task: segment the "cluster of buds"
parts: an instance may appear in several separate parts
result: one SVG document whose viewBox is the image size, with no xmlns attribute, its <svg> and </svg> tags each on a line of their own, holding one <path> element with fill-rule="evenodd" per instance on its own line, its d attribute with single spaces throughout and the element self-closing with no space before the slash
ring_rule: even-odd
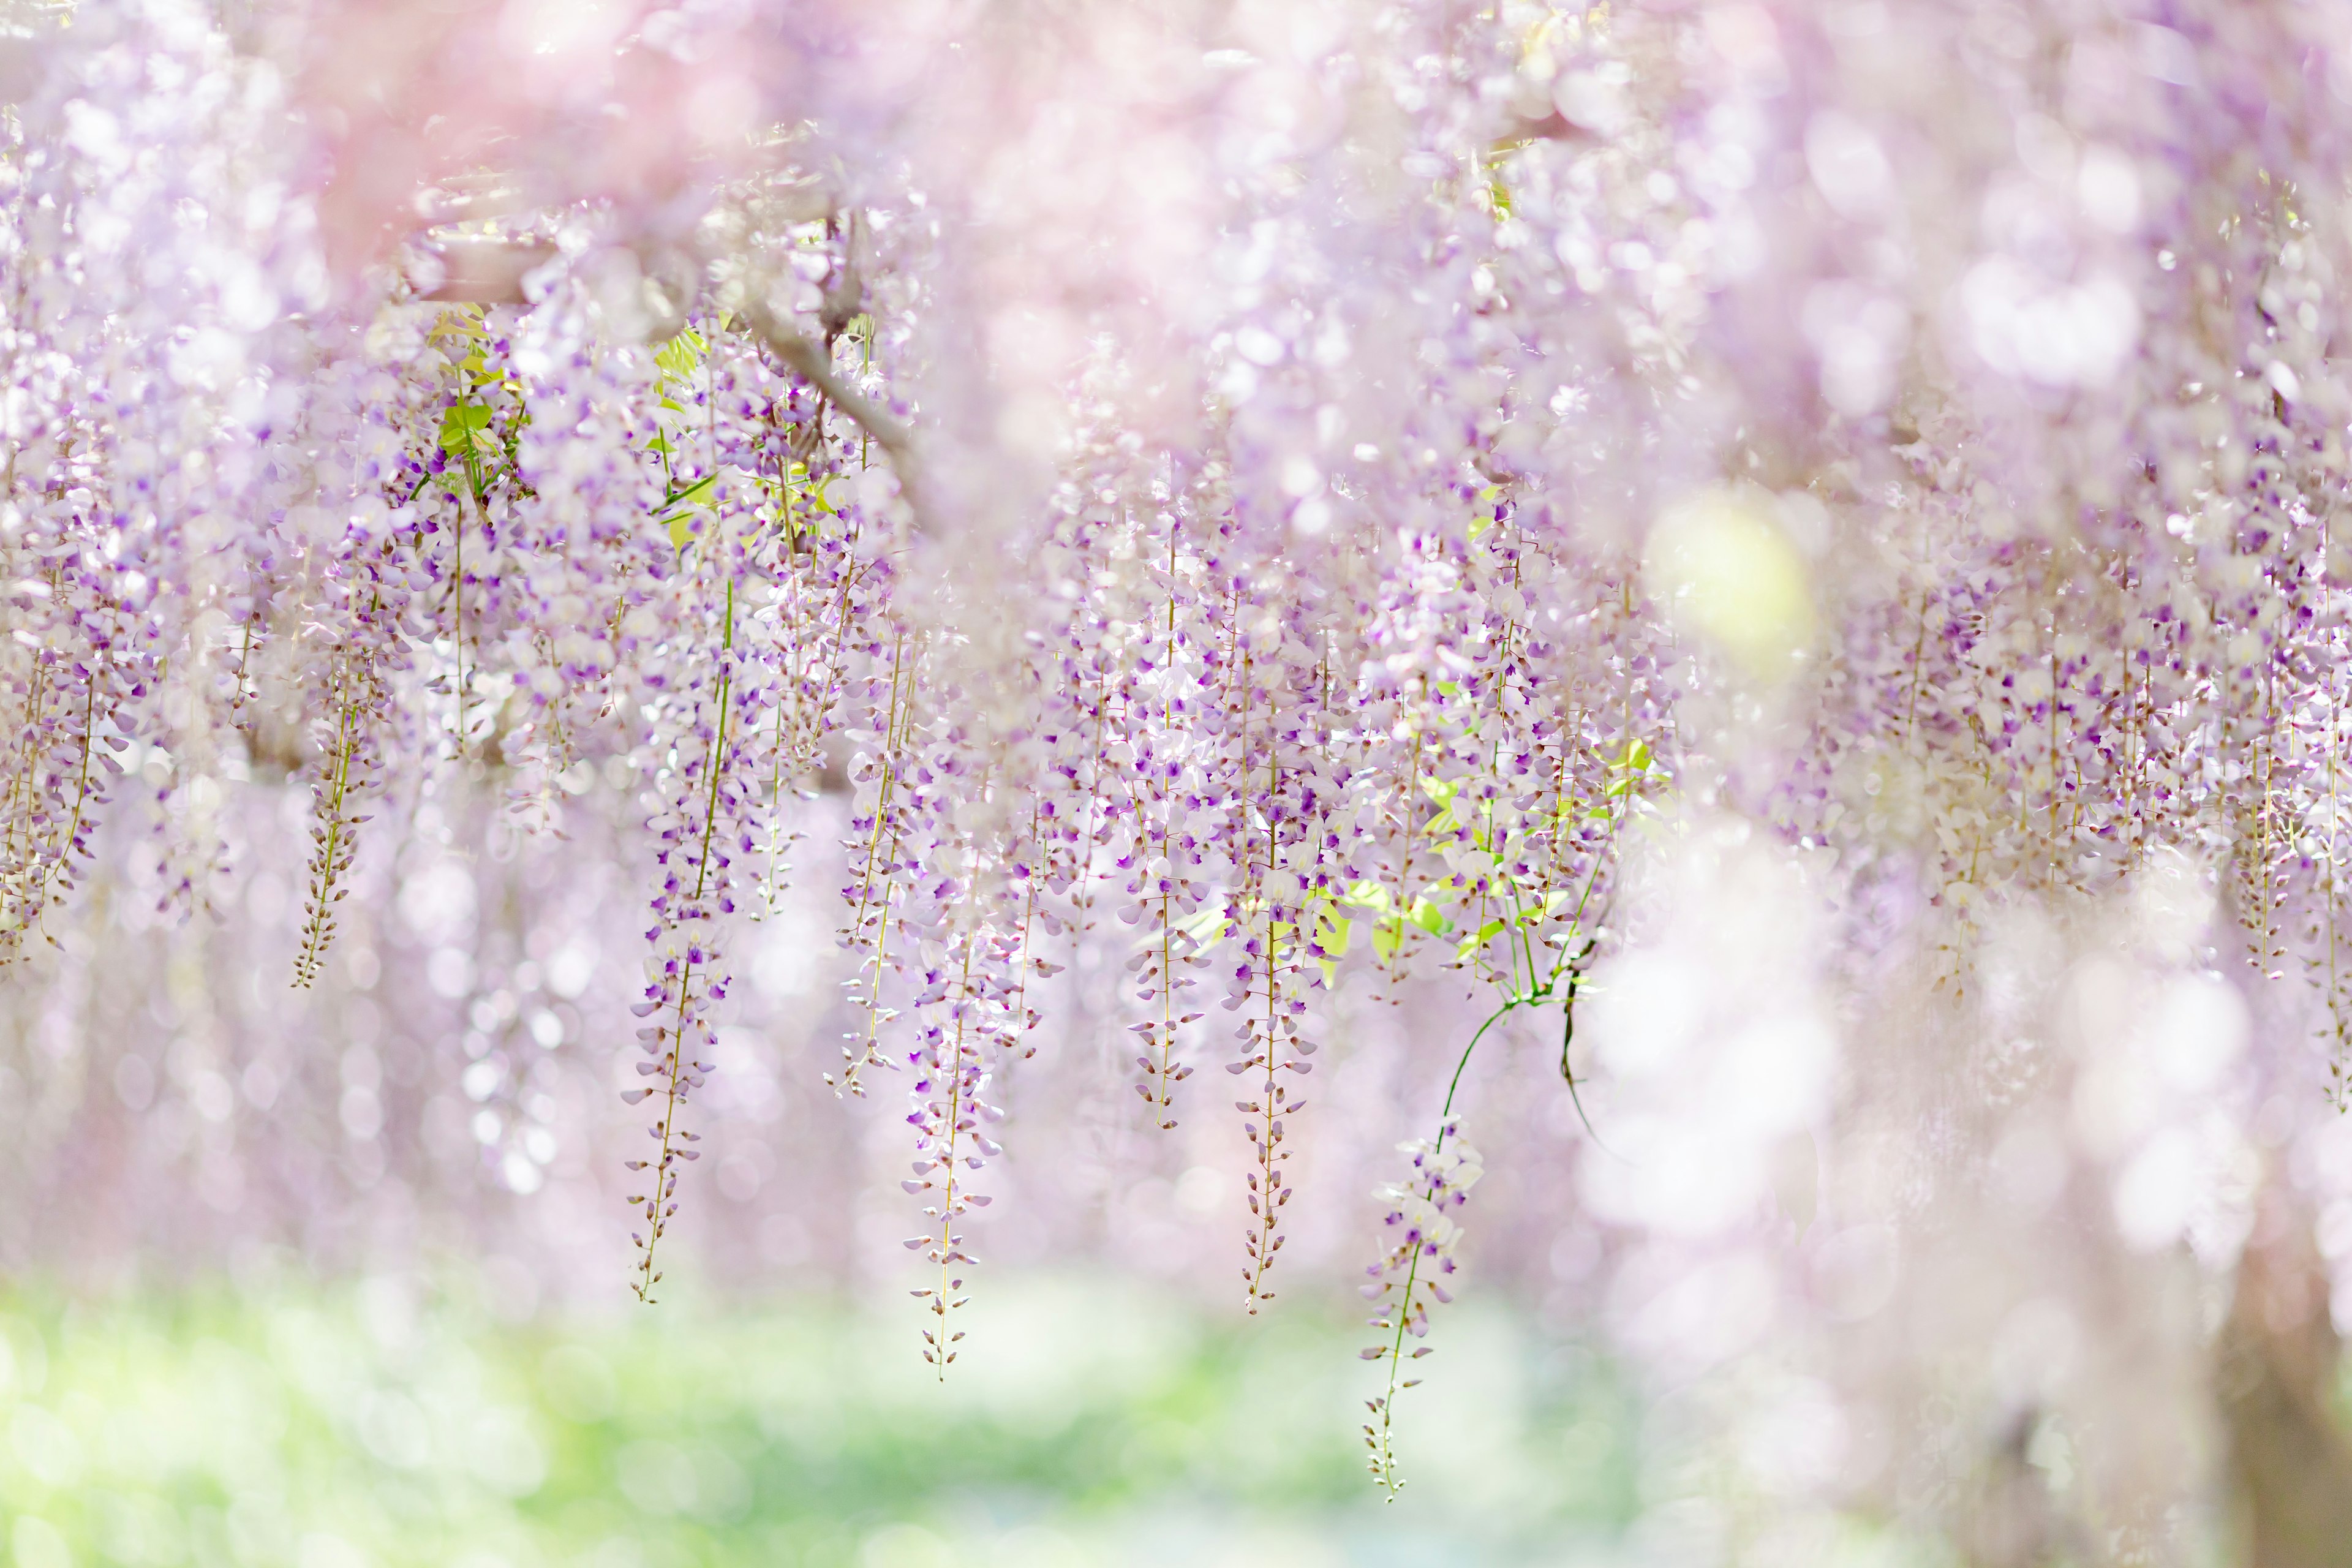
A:
<svg viewBox="0 0 2352 1568">
<path fill-rule="evenodd" d="M 373 771 L 374 730 L 385 720 L 385 702 L 367 653 L 355 650 L 332 661 L 327 710 L 320 725 L 320 765 L 312 785 L 314 806 L 304 934 L 295 964 L 293 984 L 307 989 L 314 984 L 337 926 L 335 905 L 349 894 L 346 881 L 357 851 L 357 828 L 369 818 L 355 808 Z"/>
<path fill-rule="evenodd" d="M 1445 1282 L 1457 1271 L 1456 1250 L 1463 1233 L 1454 1216 L 1484 1172 L 1477 1152 L 1460 1135 L 1458 1120 L 1448 1119 L 1433 1141 L 1413 1140 L 1398 1147 L 1412 1159 L 1412 1171 L 1404 1180 L 1385 1184 L 1375 1194 L 1384 1206 L 1386 1250 L 1379 1261 L 1370 1266 L 1362 1295 L 1377 1304 L 1369 1323 L 1391 1335 L 1387 1342 L 1364 1347 L 1361 1359 L 1390 1363 L 1387 1392 L 1366 1401 L 1373 1418 L 1363 1426 L 1370 1470 L 1392 1497 L 1400 1488 L 1391 1440 L 1393 1403 L 1398 1394 L 1422 1381 L 1402 1376 L 1402 1362 L 1426 1357 L 1433 1348 L 1423 1343 L 1406 1352 L 1404 1338 L 1426 1339 L 1429 1307 L 1453 1300 Z"/>
<path fill-rule="evenodd" d="M 716 952 L 706 949 L 694 934 L 674 930 L 647 962 L 648 980 L 644 999 L 631 1010 L 646 1022 L 637 1031 L 643 1057 L 635 1069 L 649 1083 L 623 1092 L 624 1101 L 633 1104 L 656 1096 L 656 1113 L 647 1131 L 658 1147 L 654 1159 L 625 1162 L 632 1173 L 654 1169 L 652 1191 L 629 1195 L 628 1204 L 639 1209 L 647 1228 L 631 1235 L 638 1256 L 633 1289 L 640 1300 L 648 1302 L 662 1276 L 654 1267 L 656 1247 L 677 1210 L 677 1191 L 680 1164 L 699 1159 L 699 1135 L 678 1125 L 677 1115 L 692 1090 L 701 1088 L 715 1064 L 693 1056 L 714 1043 L 707 1015 L 710 1003 L 724 996 L 724 981 Z"/>
<path fill-rule="evenodd" d="M 986 1098 L 993 1065 L 1009 1033 L 1010 943 L 990 931 L 966 928 L 952 932 L 917 1003 L 925 1019 L 919 1042 L 907 1058 L 913 1075 L 907 1121 L 916 1132 L 913 1176 L 900 1184 L 910 1195 L 932 1194 L 923 1213 L 938 1228 L 904 1243 L 940 1268 L 938 1286 L 912 1291 L 935 1317 L 935 1326 L 923 1332 L 925 1359 L 942 1377 L 965 1333 L 950 1328 L 947 1314 L 968 1300 L 956 1294 L 965 1282 L 956 1270 L 977 1265 L 956 1226 L 971 1208 L 988 1205 L 990 1195 L 970 1192 L 965 1180 L 1003 1150 L 980 1128 L 1001 1120 L 1004 1112 Z"/>
</svg>

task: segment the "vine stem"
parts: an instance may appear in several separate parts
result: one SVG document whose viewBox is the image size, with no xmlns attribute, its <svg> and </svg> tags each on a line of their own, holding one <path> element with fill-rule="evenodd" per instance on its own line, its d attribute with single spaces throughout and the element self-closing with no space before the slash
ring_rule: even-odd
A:
<svg viewBox="0 0 2352 1568">
<path fill-rule="evenodd" d="M 1379 1457 L 1380 1479 L 1389 1501 L 1393 1501 L 1403 1485 L 1395 1476 L 1395 1458 L 1391 1443 L 1394 1401 L 1400 1391 L 1403 1340 L 1409 1329 L 1422 1250 L 1421 1243 L 1415 1243 L 1396 1318 L 1391 1343 L 1388 1349 L 1389 1373 L 1387 1390 L 1381 1400 Z M 1457 1062 L 1442 1110 L 1437 1136 L 1432 1145 L 1432 1155 L 1441 1152 L 1451 1125 L 1451 1109 L 1469 1059 L 1489 1027 L 1526 1002 L 1516 996 L 1501 1005 L 1480 1024 Z"/>
<path fill-rule="evenodd" d="M 1530 980 L 1527 992 L 1507 997 L 1482 1021 L 1465 1047 L 1450 1078 L 1430 1154 L 1439 1154 L 1452 1128 L 1452 1110 L 1470 1060 L 1489 1029 L 1518 1008 L 1537 1006 L 1554 999 L 1553 991 L 1565 974 L 1565 989 L 1558 998 L 1563 1005 L 1564 1037 L 1562 1049 L 1563 1074 L 1580 1122 L 1597 1148 L 1617 1159 L 1622 1160 L 1600 1139 L 1584 1108 L 1572 1073 L 1569 1071 L 1567 1051 L 1573 1034 L 1573 1005 L 1582 972 L 1575 966 L 1594 950 L 1591 938 L 1573 959 L 1565 954 L 1541 986 Z M 1388 1500 L 1393 1501 L 1403 1483 L 1396 1479 L 1392 1439 L 1393 1402 L 1400 1392 L 1404 1338 L 1409 1329 L 1423 1249 L 1416 1241 L 1398 1306 L 1391 1341 L 1384 1354 L 1389 1363 L 1388 1387 L 1379 1403 L 1378 1473 Z M 1601 864 L 1597 855 L 1576 910 L 1580 915 L 1591 895 Z M 1620 814 L 1612 813 L 1612 840 Z"/>
</svg>

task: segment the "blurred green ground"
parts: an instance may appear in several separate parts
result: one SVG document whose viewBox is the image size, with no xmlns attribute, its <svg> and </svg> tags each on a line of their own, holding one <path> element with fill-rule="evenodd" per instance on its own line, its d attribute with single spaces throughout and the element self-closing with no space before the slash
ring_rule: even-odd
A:
<svg viewBox="0 0 2352 1568">
<path fill-rule="evenodd" d="M 84 1564 L 659 1568 L 743 1563 L 897 1568 L 1074 1568 L 1095 1564 L 1568 1564 L 1622 1561 L 1616 1545 L 1636 1508 L 1627 1399 L 1600 1359 L 1541 1336 L 1503 1310 L 1463 1304 L 1439 1326 L 1427 1384 L 1403 1399 L 1404 1499 L 1384 1506 L 1364 1471 L 1355 1428 L 1378 1372 L 1355 1355 L 1360 1334 L 1344 1311 L 1292 1309 L 1258 1322 L 1188 1311 L 1143 1291 L 1097 1279 L 996 1278 L 963 1314 L 971 1336 L 943 1388 L 921 1363 L 916 1304 L 667 1302 L 656 1309 L 500 1323 L 471 1291 L 383 1279 L 335 1289 L 260 1287 L 80 1302 L 24 1288 L 0 1298 L 0 1540 L 21 1568 Z"/>
</svg>

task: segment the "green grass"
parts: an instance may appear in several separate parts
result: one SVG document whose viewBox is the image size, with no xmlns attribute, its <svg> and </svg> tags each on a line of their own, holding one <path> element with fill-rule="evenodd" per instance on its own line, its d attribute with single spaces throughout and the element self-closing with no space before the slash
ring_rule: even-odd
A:
<svg viewBox="0 0 2352 1568">
<path fill-rule="evenodd" d="M 13 1561 L 30 1568 L 90 1563 L 226 1565 L 667 1568 L 690 1564 L 854 1564 L 860 1568 L 1160 1563 L 1570 1563 L 1616 1536 L 1635 1510 L 1627 1401 L 1603 1363 L 1498 1311 L 1460 1310 L 1402 1409 L 1407 1496 L 1385 1506 L 1363 1471 L 1355 1430 L 1375 1380 L 1346 1317 L 1295 1310 L 1259 1323 L 1196 1315 L 1098 1280 L 998 1279 L 964 1315 L 971 1335 L 943 1386 L 920 1362 L 914 1303 L 697 1304 L 500 1325 L 455 1290 L 429 1293 L 402 1282 L 76 1302 L 24 1292 L 0 1300 L 0 1503 Z"/>
</svg>

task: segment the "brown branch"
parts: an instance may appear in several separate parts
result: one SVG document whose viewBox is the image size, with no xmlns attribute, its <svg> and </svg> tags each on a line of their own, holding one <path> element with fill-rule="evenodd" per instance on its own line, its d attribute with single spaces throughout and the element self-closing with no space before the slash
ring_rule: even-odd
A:
<svg viewBox="0 0 2352 1568">
<path fill-rule="evenodd" d="M 469 237 L 446 240 L 436 248 L 444 270 L 441 281 L 429 290 L 420 292 L 418 298 L 435 302 L 476 302 L 487 304 L 525 304 L 524 276 L 555 257 L 554 247 L 536 242 Z"/>
<path fill-rule="evenodd" d="M 824 345 L 793 327 L 761 301 L 746 307 L 743 317 L 759 339 L 886 451 L 920 526 L 927 515 L 916 494 L 919 483 L 920 463 L 915 435 L 903 422 L 850 384 L 835 368 Z"/>
<path fill-rule="evenodd" d="M 907 424 L 854 385 L 833 363 L 829 342 L 809 336 L 756 298 L 740 314 L 758 339 L 885 450 L 919 530 L 929 532 L 930 513 L 921 494 L 922 466 L 916 435 Z M 436 247 L 445 271 L 440 282 L 418 297 L 436 301 L 523 303 L 522 277 L 551 258 L 552 250 L 537 242 L 467 237 L 446 239 Z M 842 292 L 853 308 L 859 292 L 853 280 Z M 844 309 L 842 300 L 827 300 L 835 314 Z"/>
</svg>

